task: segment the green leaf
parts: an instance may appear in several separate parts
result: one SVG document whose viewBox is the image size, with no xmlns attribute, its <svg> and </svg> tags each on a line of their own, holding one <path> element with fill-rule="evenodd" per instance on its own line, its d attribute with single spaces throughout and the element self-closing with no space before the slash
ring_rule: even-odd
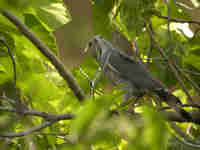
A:
<svg viewBox="0 0 200 150">
<path fill-rule="evenodd" d="M 114 6 L 114 1 L 116 0 L 93 0 L 92 3 L 93 5 L 92 10 L 93 24 L 94 30 L 96 34 L 100 34 L 107 37 L 111 36 L 111 34 L 113 30 L 112 26 L 111 17 L 112 10 Z"/>
<path fill-rule="evenodd" d="M 192 54 L 200 57 L 200 48 L 196 48 L 198 49 L 195 49 L 191 51 L 190 50 L 190 54 Z"/>
<path fill-rule="evenodd" d="M 152 148 L 153 149 L 158 150 L 165 149 L 166 145 L 164 144 L 167 142 L 168 138 L 168 133 L 166 125 L 165 125 L 163 116 L 159 113 L 158 113 L 154 110 L 153 109 L 148 107 L 144 107 L 144 117 L 146 129 L 145 129 L 143 137 L 148 137 L 144 139 L 144 141 L 145 143 L 150 145 Z M 150 137 L 152 138 L 147 138 Z"/>
<path fill-rule="evenodd" d="M 6 71 L 5 67 L 2 67 L 4 66 L 0 64 L 0 73 L 6 73 Z"/>
<path fill-rule="evenodd" d="M 52 32 L 53 31 L 57 28 L 67 23 L 71 20 L 71 17 L 69 12 L 62 1 L 58 0 L 27 0 L 19 0 L 15 1 L 11 0 L 1 0 L 0 3 L 0 8 L 3 9 L 7 8 L 20 18 L 22 21 L 23 17 L 23 14 L 27 13 L 31 13 L 33 14 L 39 19 L 43 22 L 47 29 Z"/>
<path fill-rule="evenodd" d="M 197 68 L 200 68 L 200 57 L 192 54 L 190 55 L 184 59 L 185 63 L 187 63 Z"/>
<path fill-rule="evenodd" d="M 13 66 L 11 61 L 10 58 L 2 57 L 4 58 L 0 58 L 0 63 L 2 67 L 0 67 L 4 70 L 5 68 L 5 71 L 0 73 L 0 84 L 2 84 L 8 81 L 13 79 Z"/>
<path fill-rule="evenodd" d="M 125 1 L 121 1 L 119 8 L 118 6 L 119 12 L 118 10 L 120 18 L 119 20 L 120 24 L 126 25 L 125 26 L 126 29 L 121 28 L 123 32 L 128 32 L 129 38 L 132 39 L 141 32 L 144 27 L 144 21 L 145 17 L 147 19 L 153 14 L 149 13 L 152 12 L 154 8 L 154 6 L 155 0 L 148 0 L 150 1 L 144 0 L 133 0 L 135 1 L 129 0 L 123 0 Z"/>
<path fill-rule="evenodd" d="M 15 0 L 17 1 L 9 0 L 1 0 L 0 3 L 0 9 L 6 9 L 16 13 L 19 14 L 26 10 L 30 4 L 30 2 L 33 0 L 26 1 L 28 0 Z"/>
<path fill-rule="evenodd" d="M 4 32 L 9 28 L 6 27 L 2 29 L 0 29 L 0 37 L 3 41 L 4 39 L 4 42 L 0 40 L 0 57 L 10 57 L 9 54 L 8 49 L 9 48 L 13 56 L 15 55 L 15 44 L 14 40 L 10 35 L 8 32 Z M 8 45 L 8 48 L 7 47 L 6 45 Z M 1 24 L 0 26 L 1 28 Z M 12 58 L 8 58 L 10 59 Z"/>
<path fill-rule="evenodd" d="M 32 74 L 24 80 L 18 83 L 22 90 L 22 91 L 26 97 L 30 97 L 31 101 L 32 99 L 33 104 L 35 104 L 39 110 L 43 110 L 43 112 L 45 107 L 45 111 L 55 112 L 57 110 L 56 106 L 58 105 L 58 101 L 56 100 L 60 100 L 63 96 L 63 92 L 61 91 L 53 84 L 46 78 L 44 74 Z"/>
<path fill-rule="evenodd" d="M 36 9 L 37 16 L 49 27 L 50 31 L 52 31 L 61 26 L 71 21 L 71 17 L 67 9 L 66 10 L 66 6 L 65 8 L 62 3 L 49 3 L 49 5 L 43 6 Z"/>
<path fill-rule="evenodd" d="M 48 31 L 44 26 L 41 21 L 37 19 L 39 18 L 34 16 L 36 15 L 25 13 L 27 14 L 24 14 L 25 19 L 23 20 L 25 20 L 25 24 L 39 37 L 40 37 L 40 38 L 48 47 L 49 48 L 57 55 L 58 54 L 58 50 L 57 48 L 55 39 L 51 32 Z"/>
</svg>

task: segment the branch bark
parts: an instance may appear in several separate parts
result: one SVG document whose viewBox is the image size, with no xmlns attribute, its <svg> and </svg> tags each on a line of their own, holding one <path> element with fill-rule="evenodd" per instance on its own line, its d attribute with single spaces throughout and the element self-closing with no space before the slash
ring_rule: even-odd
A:
<svg viewBox="0 0 200 150">
<path fill-rule="evenodd" d="M 42 118 L 46 120 L 46 121 L 39 125 L 23 131 L 18 132 L 4 133 L 0 133 L 0 137 L 7 137 L 12 138 L 16 137 L 25 136 L 37 131 L 39 131 L 61 120 L 70 120 L 74 118 L 75 116 L 76 115 L 66 113 L 68 114 L 55 115 L 48 113 L 44 112 L 40 112 L 36 110 L 25 110 L 24 113 L 24 115 L 31 116 L 37 116 Z M 181 115 L 176 112 L 168 111 L 159 111 L 161 112 L 166 116 L 167 120 L 174 122 L 180 122 L 182 123 L 187 121 L 181 116 Z M 191 122 L 198 124 L 200 124 L 200 111 L 188 111 L 188 113 L 192 116 L 192 120 Z M 0 110 L 3 111 L 12 112 L 16 113 L 16 110 L 8 107 L 0 107 Z M 138 113 L 134 113 L 133 116 L 134 117 L 140 117 L 142 116 Z M 117 114 L 118 116 L 118 112 L 113 112 L 113 111 L 110 113 Z"/>
<path fill-rule="evenodd" d="M 46 120 L 46 121 L 39 125 L 23 131 L 17 132 L 4 133 L 0 133 L 0 137 L 11 137 L 9 138 L 24 136 L 28 135 L 34 132 L 38 131 L 47 127 L 61 120 L 70 120 L 74 118 L 74 115 L 67 113 L 65 114 L 55 115 L 48 113 L 44 112 L 40 112 L 36 110 L 25 110 L 23 113 L 23 115 L 32 116 L 36 116 L 41 117 Z M 7 107 L 0 107 L 0 110 L 3 111 L 12 112 L 17 113 L 17 111 L 18 110 Z"/>
<path fill-rule="evenodd" d="M 36 110 L 24 110 L 23 115 L 32 116 L 37 116 L 42 118 L 46 120 L 54 121 L 65 120 L 70 120 L 74 118 L 75 116 L 71 114 L 68 113 L 64 114 L 56 115 L 44 112 L 40 112 Z M 6 107 L 0 107 L 1 112 L 2 111 L 13 112 L 17 112 L 17 110 L 12 108 Z"/>
<path fill-rule="evenodd" d="M 47 127 L 48 126 L 53 125 L 51 124 L 55 123 L 55 121 L 47 121 L 43 123 L 42 124 L 32 128 L 28 129 L 24 131 L 19 132 L 7 133 L 0 133 L 0 137 L 7 137 L 11 138 L 23 136 L 28 135 L 32 133 L 40 130 Z"/>
</svg>

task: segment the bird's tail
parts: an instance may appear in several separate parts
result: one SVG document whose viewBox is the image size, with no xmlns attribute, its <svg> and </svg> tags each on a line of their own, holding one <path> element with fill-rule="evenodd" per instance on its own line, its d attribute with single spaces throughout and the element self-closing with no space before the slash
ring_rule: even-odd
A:
<svg viewBox="0 0 200 150">
<path fill-rule="evenodd" d="M 155 90 L 155 92 L 161 99 L 165 100 L 166 103 L 171 107 L 185 119 L 185 120 L 189 122 L 192 121 L 192 118 L 190 114 L 182 108 L 182 104 L 179 98 L 172 94 L 166 89 L 158 89 L 160 90 Z"/>
</svg>

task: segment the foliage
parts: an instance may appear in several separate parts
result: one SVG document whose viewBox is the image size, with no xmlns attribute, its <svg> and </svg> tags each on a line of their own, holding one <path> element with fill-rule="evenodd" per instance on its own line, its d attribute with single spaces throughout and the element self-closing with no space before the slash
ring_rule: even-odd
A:
<svg viewBox="0 0 200 150">
<path fill-rule="evenodd" d="M 143 115 L 135 118 L 124 112 L 124 109 L 119 106 L 121 102 L 122 94 L 118 87 L 113 89 L 112 92 L 102 92 L 108 85 L 107 80 L 103 78 L 96 87 L 100 94 L 95 94 L 95 98 L 90 97 L 86 98 L 84 102 L 79 102 L 65 82 L 48 59 L 42 55 L 40 51 L 10 22 L 2 15 L 0 15 L 0 37 L 7 43 L 15 58 L 17 70 L 17 97 L 23 103 L 29 107 L 38 111 L 56 114 L 73 113 L 76 117 L 72 120 L 64 120 L 58 121 L 52 125 L 29 135 L 16 138 L 0 137 L 0 148 L 7 149 L 35 149 L 82 150 L 86 149 L 103 150 L 112 150 L 116 149 L 125 150 L 160 150 L 177 148 L 177 144 L 173 144 L 169 128 L 163 115 L 157 112 L 153 104 L 148 104 L 151 102 L 141 102 L 136 112 Z M 151 47 L 151 38 L 147 31 L 151 24 L 153 29 L 153 34 L 172 62 L 176 62 L 179 68 L 184 71 L 198 85 L 200 85 L 200 80 L 199 75 L 194 75 L 200 72 L 200 61 L 199 48 L 200 36 L 197 32 L 192 38 L 184 34 L 183 29 L 178 29 L 179 22 L 177 20 L 168 27 L 168 20 L 159 18 L 158 15 L 168 16 L 170 11 L 170 17 L 185 20 L 191 20 L 191 17 L 187 10 L 180 8 L 173 0 L 169 0 L 168 5 L 160 0 L 91 0 L 93 19 L 94 32 L 108 38 L 112 37 L 112 32 L 115 30 L 120 31 L 129 40 L 137 39 L 140 55 L 145 59 Z M 33 32 L 50 48 L 55 55 L 58 55 L 58 50 L 53 32 L 59 27 L 69 22 L 71 18 L 68 10 L 61 0 L 20 0 L 16 1 L 8 0 L 0 0 L 0 9 L 6 9 L 12 12 Z M 0 134 L 6 132 L 17 132 L 26 130 L 44 122 L 40 117 L 34 117 L 7 112 L 0 109 L 1 116 L 0 123 Z M 159 63 L 153 58 L 160 58 L 159 48 L 153 47 L 151 54 L 151 58 L 149 68 L 154 76 L 160 79 L 181 98 L 186 101 L 186 97 L 178 81 L 165 62 Z M 4 44 L 0 41 L 0 95 L 12 99 L 16 98 L 14 94 L 13 67 L 8 51 Z M 95 75 L 98 66 L 92 58 L 87 57 L 82 65 L 72 70 L 73 75 L 82 89 L 88 96 L 91 89 L 89 82 Z M 189 94 L 194 98 L 198 95 L 191 83 L 184 79 Z M 4 106 L 13 107 L 8 102 L 2 100 L 0 103 L 0 108 Z M 189 124 L 179 125 L 183 130 L 188 128 Z M 197 134 L 199 130 L 199 126 L 193 125 Z M 147 96 L 144 101 L 151 98 Z M 193 138 L 199 136 L 194 134 Z M 120 112 L 115 113 L 116 110 Z"/>
</svg>

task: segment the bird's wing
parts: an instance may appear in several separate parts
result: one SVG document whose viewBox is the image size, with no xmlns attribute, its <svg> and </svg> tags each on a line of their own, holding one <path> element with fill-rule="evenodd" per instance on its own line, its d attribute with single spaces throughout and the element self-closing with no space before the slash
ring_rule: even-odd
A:
<svg viewBox="0 0 200 150">
<path fill-rule="evenodd" d="M 137 62 L 127 55 L 124 54 L 120 52 L 113 51 L 109 59 L 109 63 L 113 68 L 119 72 L 121 77 L 126 80 L 131 82 L 137 87 L 143 89 L 149 89 L 154 88 L 155 84 L 152 76 L 150 72 L 147 71 L 145 67 L 141 64 Z"/>
</svg>

